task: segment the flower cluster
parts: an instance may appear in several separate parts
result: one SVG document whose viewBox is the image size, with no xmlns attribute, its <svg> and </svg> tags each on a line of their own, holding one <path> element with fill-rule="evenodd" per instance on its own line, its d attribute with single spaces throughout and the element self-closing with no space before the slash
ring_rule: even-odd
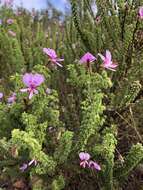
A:
<svg viewBox="0 0 143 190">
<path fill-rule="evenodd" d="M 87 168 L 95 169 L 99 171 L 101 170 L 101 168 L 99 164 L 98 164 L 94 161 L 90 160 L 90 156 L 91 157 L 89 153 L 84 152 L 80 152 L 82 153 L 79 153 L 80 162 L 80 166 L 84 168 L 89 167 Z"/>
<path fill-rule="evenodd" d="M 113 63 L 112 58 L 111 52 L 108 50 L 107 49 L 104 57 L 102 54 L 98 53 L 98 54 L 101 58 L 103 62 L 102 67 L 103 67 L 110 70 L 115 71 L 117 66 L 118 66 L 117 64 Z M 79 62 L 81 63 L 79 64 L 88 64 L 93 62 L 97 60 L 95 56 L 88 52 L 89 53 L 87 53 L 82 57 L 81 58 Z"/>
</svg>

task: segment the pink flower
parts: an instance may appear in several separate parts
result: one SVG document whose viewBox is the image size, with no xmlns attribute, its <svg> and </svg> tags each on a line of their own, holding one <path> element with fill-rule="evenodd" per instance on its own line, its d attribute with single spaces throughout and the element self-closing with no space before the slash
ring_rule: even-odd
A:
<svg viewBox="0 0 143 190">
<path fill-rule="evenodd" d="M 44 81 L 45 80 L 43 75 L 37 74 L 26 73 L 23 77 L 23 83 L 29 88 L 22 89 L 19 91 L 24 92 L 29 92 L 29 99 L 30 99 L 32 98 L 34 94 L 38 94 L 38 92 L 37 87 L 41 85 Z"/>
<path fill-rule="evenodd" d="M 8 30 L 8 32 L 11 36 L 15 37 L 16 35 L 16 33 L 11 30 Z"/>
<path fill-rule="evenodd" d="M 103 55 L 99 53 L 98 55 L 100 56 L 103 61 L 103 65 L 102 66 L 107 69 L 114 71 L 116 71 L 116 69 L 115 69 L 118 65 L 113 63 L 112 61 L 112 57 L 110 51 L 108 50 L 106 50 L 106 53 L 104 57 Z"/>
<path fill-rule="evenodd" d="M 63 60 L 65 59 L 58 58 L 57 54 L 56 54 L 55 50 L 48 48 L 43 48 L 43 52 L 48 55 L 49 58 L 51 62 L 61 67 L 63 67 L 59 62 L 65 61 Z"/>
<path fill-rule="evenodd" d="M 14 20 L 12 19 L 7 19 L 7 24 L 13 24 L 14 22 Z"/>
<path fill-rule="evenodd" d="M 16 100 L 16 93 L 13 93 L 12 96 L 11 95 L 8 99 L 7 98 L 8 104 L 13 104 Z"/>
<path fill-rule="evenodd" d="M 89 165 L 88 163 L 89 168 L 99 170 L 100 172 L 101 168 L 100 165 L 99 165 L 95 162 L 91 160 L 90 162 L 89 160 Z"/>
<path fill-rule="evenodd" d="M 80 162 L 80 166 L 84 168 L 87 166 L 88 166 L 88 160 L 90 159 L 90 155 L 88 153 L 82 152 L 80 153 L 79 154 Z"/>
<path fill-rule="evenodd" d="M 0 92 L 0 101 L 3 97 L 3 94 L 4 93 Z"/>
<path fill-rule="evenodd" d="M 142 5 L 139 9 L 139 13 L 138 11 L 140 19 L 143 19 L 143 7 Z"/>
<path fill-rule="evenodd" d="M 87 63 L 91 63 L 95 61 L 96 59 L 97 58 L 90 53 L 88 52 L 83 56 L 82 56 L 79 62 L 82 64 Z"/>
</svg>

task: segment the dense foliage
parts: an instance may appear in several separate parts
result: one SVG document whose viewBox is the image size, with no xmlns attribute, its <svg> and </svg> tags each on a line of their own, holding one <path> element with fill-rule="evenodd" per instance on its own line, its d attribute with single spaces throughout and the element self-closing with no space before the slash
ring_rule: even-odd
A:
<svg viewBox="0 0 143 190">
<path fill-rule="evenodd" d="M 0 89 L 0 189 L 6 190 L 19 189 L 46 190 L 88 190 L 125 190 L 141 190 L 143 172 L 142 168 L 143 156 L 143 132 L 142 128 L 143 118 L 143 99 L 142 95 L 143 75 L 143 9 L 143 0 L 118 1 L 96 0 L 97 9 L 95 12 L 95 2 L 91 0 L 71 0 L 71 16 L 67 16 L 61 21 L 61 14 L 54 9 L 52 15 L 46 11 L 30 13 L 22 8 L 14 11 L 11 4 L 7 3 L 0 8 Z"/>
</svg>

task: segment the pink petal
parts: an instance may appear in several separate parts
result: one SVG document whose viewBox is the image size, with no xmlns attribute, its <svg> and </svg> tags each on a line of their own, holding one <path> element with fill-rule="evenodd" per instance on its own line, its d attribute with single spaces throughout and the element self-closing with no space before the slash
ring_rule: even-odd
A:
<svg viewBox="0 0 143 190">
<path fill-rule="evenodd" d="M 90 155 L 88 153 L 82 152 L 78 154 L 80 155 L 79 156 L 81 160 L 89 160 L 90 159 Z"/>
<path fill-rule="evenodd" d="M 32 78 L 32 82 L 36 87 L 41 85 L 44 81 L 45 79 L 43 75 L 38 74 L 34 74 Z"/>
<path fill-rule="evenodd" d="M 33 74 L 29 73 L 26 73 L 23 77 L 23 81 L 26 86 L 29 87 L 30 87 L 31 83 L 33 79 Z"/>
<path fill-rule="evenodd" d="M 110 66 L 111 68 L 115 68 L 119 65 L 115 64 L 111 64 Z"/>
<path fill-rule="evenodd" d="M 35 159 L 31 160 L 28 164 L 28 166 L 31 166 L 33 163 L 36 167 L 37 163 L 37 161 Z"/>
<path fill-rule="evenodd" d="M 101 168 L 100 165 L 93 161 L 90 161 L 89 163 L 89 167 L 93 169 L 99 170 L 100 172 Z"/>
<path fill-rule="evenodd" d="M 105 58 L 102 54 L 98 53 L 98 54 L 103 61 L 105 61 Z"/>
<path fill-rule="evenodd" d="M 34 94 L 38 94 L 38 90 L 34 89 L 33 92 L 34 90 Z"/>
<path fill-rule="evenodd" d="M 109 50 L 106 50 L 106 59 L 109 61 L 111 61 L 112 58 L 111 53 Z"/>
<path fill-rule="evenodd" d="M 87 166 L 88 166 L 88 162 L 86 161 L 82 161 L 81 163 L 80 161 L 80 166 L 84 168 Z"/>
<path fill-rule="evenodd" d="M 20 92 L 28 92 L 30 90 L 27 88 L 25 89 L 20 89 Z"/>
<path fill-rule="evenodd" d="M 33 95 L 33 91 L 31 91 L 29 95 L 29 99 L 32 99 Z"/>
<path fill-rule="evenodd" d="M 61 62 L 65 60 L 63 59 L 57 58 L 56 60 L 57 62 Z"/>
<path fill-rule="evenodd" d="M 96 59 L 97 58 L 90 53 L 88 52 L 82 56 L 79 62 L 82 64 L 89 62 L 91 63 L 95 61 Z"/>
<path fill-rule="evenodd" d="M 58 65 L 58 66 L 62 67 L 64 66 L 57 62 L 54 63 Z"/>
<path fill-rule="evenodd" d="M 3 97 L 3 93 L 0 92 L 0 99 L 4 98 Z"/>
<path fill-rule="evenodd" d="M 143 18 L 143 6 L 139 8 L 139 15 L 142 20 Z"/>
<path fill-rule="evenodd" d="M 43 48 L 43 52 L 47 54 L 49 57 L 53 58 L 57 58 L 57 54 L 56 54 L 55 50 L 48 48 Z"/>
<path fill-rule="evenodd" d="M 109 66 L 103 65 L 103 67 L 107 69 L 113 71 L 117 71 Z"/>
</svg>

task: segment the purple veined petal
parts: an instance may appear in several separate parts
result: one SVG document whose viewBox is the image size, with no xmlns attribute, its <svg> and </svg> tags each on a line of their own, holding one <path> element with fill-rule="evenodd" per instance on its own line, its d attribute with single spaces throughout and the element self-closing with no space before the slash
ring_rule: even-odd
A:
<svg viewBox="0 0 143 190">
<path fill-rule="evenodd" d="M 110 67 L 106 68 L 112 71 L 116 71 L 116 70 Z"/>
<path fill-rule="evenodd" d="M 112 65 L 108 65 L 104 64 L 102 66 L 107 69 L 113 71 L 117 71 L 115 69 L 110 66 Z"/>
<path fill-rule="evenodd" d="M 29 95 L 29 99 L 33 99 L 32 98 L 34 94 L 33 95 L 33 90 L 31 90 Z"/>
<path fill-rule="evenodd" d="M 29 73 L 27 73 L 23 75 L 23 83 L 28 87 L 30 87 L 31 84 L 33 79 L 33 74 Z"/>
<path fill-rule="evenodd" d="M 112 59 L 112 57 L 111 52 L 108 50 L 106 50 L 106 58 L 110 63 Z"/>
<path fill-rule="evenodd" d="M 88 166 L 88 161 L 81 161 L 80 164 L 81 167 L 86 168 L 84 167 Z"/>
<path fill-rule="evenodd" d="M 90 155 L 88 153 L 82 152 L 78 154 L 80 155 L 79 156 L 80 160 L 86 160 L 86 161 L 90 159 Z"/>
<path fill-rule="evenodd" d="M 110 66 L 111 68 L 115 68 L 119 65 L 115 64 L 111 64 Z"/>
<path fill-rule="evenodd" d="M 45 79 L 43 75 L 39 74 L 34 74 L 32 77 L 32 83 L 35 87 L 39 86 L 43 83 Z"/>
<path fill-rule="evenodd" d="M 103 61 L 105 61 L 106 58 L 101 54 L 99 52 L 98 54 Z"/>
<path fill-rule="evenodd" d="M 64 66 L 57 62 L 54 63 L 58 65 L 58 66 L 62 67 Z"/>
<path fill-rule="evenodd" d="M 82 64 L 90 62 L 91 63 L 95 61 L 96 59 L 97 58 L 90 53 L 88 51 L 87 53 L 83 55 L 79 61 L 80 64 Z"/>
<path fill-rule="evenodd" d="M 143 18 L 143 7 L 142 5 L 139 9 L 139 16 L 142 20 Z"/>
<path fill-rule="evenodd" d="M 95 162 L 91 160 L 90 162 L 89 160 L 89 165 L 88 163 L 89 168 L 99 170 L 100 172 L 101 168 L 100 165 Z"/>
<path fill-rule="evenodd" d="M 8 104 L 11 104 L 15 102 L 16 100 L 16 93 L 13 93 L 7 100 Z"/>
<path fill-rule="evenodd" d="M 1 91 L 0 93 L 0 99 L 4 98 L 3 97 L 3 93 Z"/>
<path fill-rule="evenodd" d="M 47 87 L 46 92 L 47 94 L 51 94 L 52 90 L 48 88 Z"/>
<path fill-rule="evenodd" d="M 29 88 L 24 88 L 26 89 L 20 89 L 20 92 L 28 92 L 29 90 Z"/>
<path fill-rule="evenodd" d="M 26 86 L 31 88 L 31 85 L 33 87 L 37 87 L 38 86 L 42 84 L 40 83 L 43 83 L 45 79 L 43 75 L 39 74 L 26 73 L 23 77 L 23 81 Z"/>
<path fill-rule="evenodd" d="M 23 163 L 23 165 L 19 168 L 23 173 L 28 167 L 29 166 L 25 163 Z"/>
<path fill-rule="evenodd" d="M 56 54 L 55 50 L 48 48 L 43 48 L 43 52 L 47 54 L 50 58 L 54 59 L 57 58 L 57 54 Z"/>
<path fill-rule="evenodd" d="M 57 58 L 56 61 L 59 62 L 63 62 L 65 60 L 61 58 Z"/>
<path fill-rule="evenodd" d="M 35 89 L 33 90 L 34 94 L 38 94 L 39 93 L 38 90 Z"/>
</svg>

